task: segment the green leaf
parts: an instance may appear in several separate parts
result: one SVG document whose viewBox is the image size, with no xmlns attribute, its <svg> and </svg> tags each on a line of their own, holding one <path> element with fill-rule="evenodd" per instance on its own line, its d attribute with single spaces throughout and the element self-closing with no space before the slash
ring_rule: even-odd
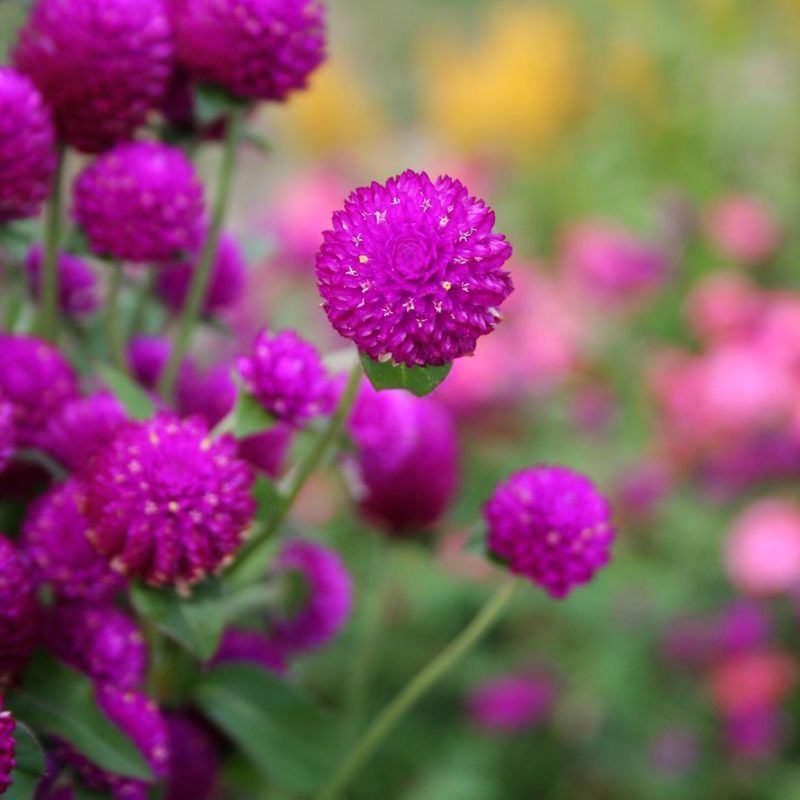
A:
<svg viewBox="0 0 800 800">
<path fill-rule="evenodd" d="M 194 115 L 200 125 L 207 125 L 217 122 L 220 118 L 227 117 L 231 111 L 243 105 L 243 101 L 236 98 L 221 87 L 209 84 L 196 85 L 194 92 Z"/>
<path fill-rule="evenodd" d="M 129 417 L 135 420 L 143 420 L 151 418 L 155 412 L 155 404 L 146 392 L 127 375 L 106 363 L 98 362 L 96 366 L 102 379 L 116 397 L 123 405 Z"/>
<path fill-rule="evenodd" d="M 318 708 L 295 688 L 262 668 L 252 664 L 238 663 L 218 666 L 202 678 L 195 689 L 195 702 L 240 748 L 267 779 L 292 792 L 305 793 L 313 792 L 331 774 L 339 748 L 339 728 Z"/>
<path fill-rule="evenodd" d="M 38 733 L 57 736 L 67 741 L 102 769 L 116 774 L 152 782 L 153 777 L 142 755 L 130 739 L 104 715 L 96 703 L 93 683 L 86 677 L 44 654 L 39 652 L 25 671 L 23 687 L 14 691 L 9 698 L 8 705 L 17 719 L 22 719 Z"/>
<path fill-rule="evenodd" d="M 133 605 L 139 614 L 148 618 L 165 634 L 176 641 L 200 660 L 204 661 L 211 657 L 217 650 L 225 622 L 225 608 L 221 580 L 212 577 L 192 587 L 191 595 L 184 597 L 171 588 L 158 589 L 139 583 L 132 584 L 131 595 Z"/>
<path fill-rule="evenodd" d="M 364 371 L 374 388 L 379 391 L 389 389 L 406 389 L 419 398 L 430 393 L 441 383 L 445 380 L 452 366 L 452 362 L 441 366 L 415 367 L 408 367 L 402 364 L 396 365 L 389 362 L 382 363 L 373 359 L 362 352 L 360 358 Z"/>
<path fill-rule="evenodd" d="M 254 396 L 244 390 L 240 390 L 234 412 L 233 434 L 237 438 L 243 438 L 266 431 L 275 425 L 275 420 Z"/>
<path fill-rule="evenodd" d="M 40 744 L 27 726 L 18 721 L 14 732 L 16 765 L 10 776 L 11 784 L 4 796 L 4 800 L 32 800 L 35 794 L 37 785 L 45 772 L 45 762 L 44 753 Z"/>
</svg>

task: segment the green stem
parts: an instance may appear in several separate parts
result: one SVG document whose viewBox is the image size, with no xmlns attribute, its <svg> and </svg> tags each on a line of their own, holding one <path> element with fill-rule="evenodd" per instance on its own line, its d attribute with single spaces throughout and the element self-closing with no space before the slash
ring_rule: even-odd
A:
<svg viewBox="0 0 800 800">
<path fill-rule="evenodd" d="M 137 293 L 129 327 L 129 336 L 133 337 L 143 329 L 147 310 L 150 297 L 153 292 L 157 273 L 155 269 L 150 269 L 142 278 L 140 285 L 137 288 Z"/>
<path fill-rule="evenodd" d="M 179 320 L 170 358 L 162 374 L 159 384 L 160 393 L 168 399 L 172 394 L 181 363 L 190 345 L 195 326 L 198 320 L 210 281 L 220 235 L 227 210 L 236 158 L 237 147 L 240 140 L 246 107 L 242 106 L 231 111 L 227 120 L 227 130 L 210 227 L 190 284 L 188 292 Z"/>
<path fill-rule="evenodd" d="M 462 657 L 470 651 L 497 620 L 511 598 L 518 583 L 513 577 L 508 577 L 464 630 L 437 656 L 420 671 L 374 720 L 360 740 L 341 764 L 328 783 L 316 796 L 316 800 L 333 800 L 338 797 L 369 760 L 375 751 L 406 715 L 444 674 L 448 672 Z"/>
<path fill-rule="evenodd" d="M 36 327 L 41 337 L 53 342 L 57 337 L 58 319 L 58 300 L 59 290 L 58 257 L 60 244 L 65 156 L 65 147 L 59 144 L 51 193 L 45 211 L 45 243 L 41 279 L 39 316 Z"/>
<path fill-rule="evenodd" d="M 106 326 L 112 362 L 117 369 L 123 372 L 128 372 L 127 359 L 120 315 L 120 306 L 119 302 L 122 284 L 123 274 L 122 266 L 117 263 L 109 264 L 110 273 L 106 304 Z"/>
</svg>

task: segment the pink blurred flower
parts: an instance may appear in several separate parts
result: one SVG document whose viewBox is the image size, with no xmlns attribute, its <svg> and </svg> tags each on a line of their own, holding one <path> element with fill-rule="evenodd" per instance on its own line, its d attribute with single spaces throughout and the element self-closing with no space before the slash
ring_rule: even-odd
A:
<svg viewBox="0 0 800 800">
<path fill-rule="evenodd" d="M 730 194 L 718 200 L 708 213 L 707 232 L 712 243 L 721 254 L 735 261 L 748 265 L 756 264 L 769 258 L 778 246 L 780 235 L 778 224 L 771 210 L 756 197 L 745 194 Z"/>
<path fill-rule="evenodd" d="M 468 700 L 468 713 L 473 722 L 485 731 L 493 733 L 512 733 L 535 726 L 547 715 L 555 699 L 556 688 L 553 679 L 547 675 L 540 673 L 503 676 L 486 681 L 474 690 Z"/>
<path fill-rule="evenodd" d="M 687 299 L 686 311 L 689 323 L 696 335 L 703 341 L 717 341 L 741 335 L 745 335 L 753 329 L 765 301 L 758 289 L 751 284 L 746 277 L 731 271 L 717 271 L 703 278 L 692 290 Z"/>
<path fill-rule="evenodd" d="M 765 650 L 731 657 L 723 661 L 710 673 L 709 690 L 714 703 L 725 716 L 738 716 L 769 708 L 775 708 L 788 694 L 794 686 L 797 676 L 797 664 L 794 658 L 783 652 L 775 650 Z"/>
</svg>

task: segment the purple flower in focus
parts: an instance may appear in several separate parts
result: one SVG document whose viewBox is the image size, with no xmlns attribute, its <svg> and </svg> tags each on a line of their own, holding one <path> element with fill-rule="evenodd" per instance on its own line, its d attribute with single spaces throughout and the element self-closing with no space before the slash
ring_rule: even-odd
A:
<svg viewBox="0 0 800 800">
<path fill-rule="evenodd" d="M 196 81 L 220 85 L 236 96 L 245 99 L 284 101 L 292 91 L 306 88 L 310 73 L 324 61 L 325 53 L 324 6 L 317 0 L 195 0 L 173 0 L 173 17 L 179 61 Z"/>
<path fill-rule="evenodd" d="M 132 373 L 139 383 L 147 389 L 155 389 L 157 385 L 161 374 L 170 356 L 172 344 L 170 339 L 165 337 L 145 335 L 141 335 L 131 338 L 128 347 L 128 359 Z"/>
<path fill-rule="evenodd" d="M 554 598 L 563 598 L 576 586 L 589 582 L 596 572 L 608 562 L 614 536 L 609 505 L 603 496 L 586 477 L 565 467 L 543 465 L 520 470 L 498 487 L 483 509 L 489 530 L 488 545 L 492 553 L 507 564 L 511 571 L 524 576 L 542 587 Z"/>
<path fill-rule="evenodd" d="M 248 391 L 252 393 L 263 407 L 277 419 L 294 427 L 300 427 L 311 418 L 329 411 L 331 400 L 330 382 L 317 350 L 291 330 L 272 333 L 263 328 L 256 337 L 251 355 L 237 359 L 237 368 Z"/>
<path fill-rule="evenodd" d="M 176 399 L 179 412 L 184 417 L 200 415 L 205 421 L 211 429 L 232 410 L 236 401 L 237 390 L 231 374 L 231 367 L 225 362 L 203 372 L 192 361 L 186 360 L 180 369 L 176 392 Z"/>
<path fill-rule="evenodd" d="M 13 57 L 18 68 L 30 76 L 51 108 L 60 136 L 75 148 L 88 153 L 100 152 L 116 142 L 130 138 L 162 96 L 170 76 L 173 57 L 172 37 L 164 0 L 42 0 L 38 1 L 21 33 Z"/>
<path fill-rule="evenodd" d="M 549 711 L 555 698 L 555 686 L 552 678 L 543 674 L 521 674 L 501 677 L 487 681 L 475 689 L 469 698 L 468 707 L 470 716 L 477 725 L 489 732 L 500 733 L 511 733 L 530 728 L 538 724 Z"/>
<path fill-rule="evenodd" d="M 15 430 L 13 416 L 13 409 L 11 405 L 0 398 L 0 473 L 2 473 L 12 459 L 14 452 Z"/>
<path fill-rule="evenodd" d="M 281 647 L 266 635 L 257 631 L 235 628 L 229 628 L 225 632 L 217 652 L 213 658 L 212 663 L 217 664 L 233 662 L 242 662 L 256 664 L 271 672 L 281 675 L 285 673 L 286 669 L 285 655 Z"/>
<path fill-rule="evenodd" d="M 100 303 L 97 293 L 97 283 L 94 271 L 83 259 L 66 252 L 60 252 L 57 261 L 59 288 L 59 307 L 63 313 L 71 315 L 83 315 L 96 311 Z M 32 295 L 38 299 L 40 295 L 42 265 L 44 260 L 44 247 L 37 243 L 29 251 L 24 262 Z"/>
<path fill-rule="evenodd" d="M 74 184 L 74 217 L 86 232 L 91 249 L 98 255 L 125 261 L 168 263 L 186 253 L 197 253 L 205 232 L 203 188 L 192 162 L 178 149 L 160 143 L 143 141 L 121 144 L 100 156 L 80 173 Z"/>
<path fill-rule="evenodd" d="M 108 447 L 94 459 L 85 477 L 87 493 L 86 517 L 90 524 L 89 538 L 97 551 L 109 560 L 115 570 L 129 577 L 137 577 L 154 586 L 173 584 L 182 589 L 219 570 L 233 558 L 252 519 L 256 507 L 250 494 L 254 476 L 247 465 L 236 457 L 236 445 L 231 436 L 211 439 L 207 428 L 198 417 L 180 421 L 167 414 L 161 414 L 145 422 L 128 424 Z"/>
<path fill-rule="evenodd" d="M 172 712 L 164 715 L 168 731 L 169 751 L 169 772 L 166 785 L 165 800 L 210 800 L 217 796 L 219 768 L 219 760 L 215 739 L 208 727 L 200 720 L 185 713 Z"/>
<path fill-rule="evenodd" d="M 48 196 L 55 165 L 55 135 L 49 112 L 36 88 L 28 78 L 9 67 L 0 66 L 0 222 L 37 216 L 44 201 Z"/>
<path fill-rule="evenodd" d="M 325 312 L 334 328 L 374 359 L 412 365 L 442 365 L 474 352 L 478 338 L 493 331 L 501 317 L 499 307 L 513 290 L 510 275 L 502 268 L 512 251 L 504 236 L 493 232 L 494 214 L 483 201 L 470 196 L 461 182 L 443 176 L 432 182 L 427 174 L 408 171 L 381 184 L 375 182 L 352 192 L 343 209 L 333 214 L 333 229 L 324 232 L 324 242 L 316 260 L 316 274 Z"/>
<path fill-rule="evenodd" d="M 16 766 L 14 733 L 16 728 L 16 723 L 10 711 L 3 709 L 3 700 L 0 695 L 0 795 L 4 794 L 11 784 L 11 774 Z"/>
</svg>

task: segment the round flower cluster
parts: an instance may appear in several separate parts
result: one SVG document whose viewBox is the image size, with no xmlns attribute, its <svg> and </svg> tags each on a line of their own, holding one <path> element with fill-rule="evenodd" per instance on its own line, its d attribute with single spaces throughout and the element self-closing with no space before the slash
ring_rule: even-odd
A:
<svg viewBox="0 0 800 800">
<path fill-rule="evenodd" d="M 11 405 L 0 398 L 0 474 L 7 467 L 13 456 L 14 451 L 15 431 L 13 417 L 13 410 Z"/>
<path fill-rule="evenodd" d="M 553 681 L 549 676 L 536 674 L 520 674 L 495 678 L 484 683 L 474 690 L 469 699 L 468 709 L 471 718 L 482 728 L 490 732 L 501 733 L 509 733 L 532 727 L 543 719 L 551 707 L 555 698 L 555 687 Z"/>
<path fill-rule="evenodd" d="M 7 67 L 0 66 L 0 222 L 36 216 L 49 192 L 51 180 L 55 167 L 55 147 L 53 126 L 40 94 L 28 78 Z"/>
<path fill-rule="evenodd" d="M 512 251 L 504 236 L 493 232 L 494 214 L 482 201 L 471 196 L 460 182 L 444 176 L 433 182 L 426 173 L 408 171 L 381 184 L 375 183 L 355 190 L 333 218 L 333 229 L 324 232 L 324 242 L 316 260 L 316 273 L 325 311 L 333 327 L 375 360 L 399 362 L 408 366 L 442 365 L 474 352 L 478 338 L 493 331 L 501 317 L 499 307 L 512 291 L 512 281 L 503 267 Z"/>
<path fill-rule="evenodd" d="M 58 300 L 59 307 L 62 312 L 69 315 L 82 315 L 94 312 L 99 306 L 100 302 L 97 292 L 97 284 L 96 277 L 92 269 L 83 259 L 63 251 L 58 257 L 57 263 L 59 295 Z M 34 245 L 28 252 L 24 265 L 26 269 L 32 296 L 36 299 L 40 297 L 42 267 L 44 259 L 44 248 L 40 245 Z"/>
<path fill-rule="evenodd" d="M 253 475 L 245 463 L 236 458 L 236 444 L 230 436 L 211 440 L 207 428 L 198 417 L 180 421 L 167 414 L 161 414 L 146 422 L 130 423 L 120 431 L 111 444 L 94 459 L 85 475 L 87 503 L 85 513 L 90 527 L 87 536 L 97 551 L 110 561 L 112 568 L 129 577 L 139 577 L 153 586 L 171 584 L 184 588 L 217 571 L 232 559 L 243 539 L 255 509 L 251 493 Z"/>
<path fill-rule="evenodd" d="M 538 466 L 519 471 L 498 487 L 484 509 L 489 531 L 488 545 L 492 554 L 506 563 L 512 572 L 523 575 L 546 590 L 553 597 L 564 598 L 575 586 L 586 583 L 608 562 L 614 535 L 608 502 L 587 478 L 567 468 L 555 466 Z"/>
<path fill-rule="evenodd" d="M 170 340 L 164 337 L 151 335 L 139 335 L 132 338 L 128 345 L 128 359 L 132 373 L 142 386 L 148 389 L 155 389 L 161 374 L 170 356 L 172 345 Z"/>
<path fill-rule="evenodd" d="M 131 262 L 170 262 L 186 253 L 195 254 L 200 247 L 205 231 L 203 188 L 192 163 L 180 150 L 158 142 L 135 142 L 121 144 L 100 156 L 83 170 L 74 183 L 74 216 L 86 233 L 92 250 L 98 255 Z"/>
<path fill-rule="evenodd" d="M 0 795 L 4 794 L 11 784 L 11 774 L 16 765 L 15 754 L 15 742 L 14 735 L 16 724 L 11 712 L 3 709 L 2 697 L 0 697 Z"/>
<path fill-rule="evenodd" d="M 181 367 L 176 388 L 176 401 L 180 414 L 185 417 L 196 415 L 200 415 L 211 429 L 232 410 L 236 401 L 237 390 L 231 374 L 230 367 L 226 362 L 208 370 L 202 370 L 190 360 L 186 360 Z"/>
<path fill-rule="evenodd" d="M 96 153 L 119 141 L 128 139 L 144 121 L 149 111 L 157 106 L 167 86 L 173 59 L 172 36 L 164 0 L 82 0 L 79 4 L 69 0 L 38 0 L 21 34 L 14 55 L 16 65 L 33 79 L 52 110 L 59 134 L 67 143 L 84 152 Z"/>
<path fill-rule="evenodd" d="M 39 618 L 34 585 L 13 544 L 0 533 L 0 690 L 14 681 L 36 645 L 39 625 Z"/>
</svg>

